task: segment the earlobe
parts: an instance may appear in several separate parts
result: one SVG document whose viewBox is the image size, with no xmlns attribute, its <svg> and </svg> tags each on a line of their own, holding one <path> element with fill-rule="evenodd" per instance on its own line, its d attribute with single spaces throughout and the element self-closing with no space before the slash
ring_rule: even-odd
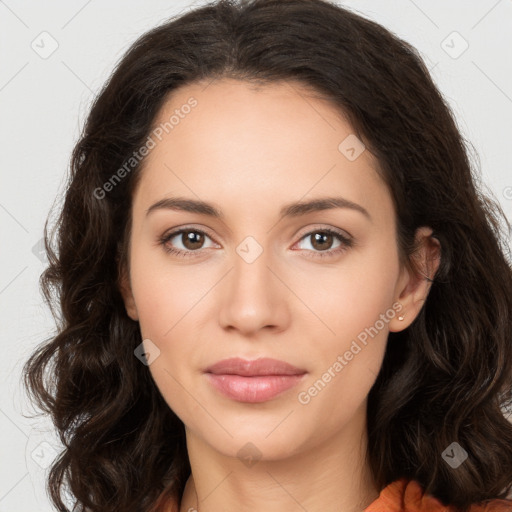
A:
<svg viewBox="0 0 512 512">
<path fill-rule="evenodd" d="M 397 301 L 403 306 L 394 318 L 389 324 L 389 330 L 392 332 L 398 332 L 403 330 L 411 324 L 420 312 L 427 298 L 432 282 L 433 278 L 436 273 L 440 263 L 441 247 L 439 241 L 432 237 L 432 229 L 427 227 L 420 227 L 416 233 L 416 239 L 419 245 L 417 252 L 413 255 L 418 270 L 414 271 L 404 268 L 397 284 Z"/>
<path fill-rule="evenodd" d="M 137 321 L 139 320 L 138 314 L 128 274 L 125 267 L 120 270 L 119 285 L 120 292 L 123 298 L 124 303 L 127 314 L 132 320 Z"/>
</svg>

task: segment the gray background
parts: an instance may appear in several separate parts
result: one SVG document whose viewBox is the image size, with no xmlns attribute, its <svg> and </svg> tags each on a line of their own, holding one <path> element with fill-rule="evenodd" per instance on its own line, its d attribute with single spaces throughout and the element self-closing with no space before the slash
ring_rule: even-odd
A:
<svg viewBox="0 0 512 512">
<path fill-rule="evenodd" d="M 0 396 L 0 512 L 52 511 L 44 489 L 45 469 L 60 446 L 47 420 L 22 417 L 34 411 L 20 387 L 20 368 L 35 347 L 53 331 L 52 319 L 39 293 L 38 280 L 46 262 L 38 249 L 45 219 L 54 200 L 61 201 L 70 154 L 92 99 L 132 41 L 168 17 L 190 7 L 191 1 L 163 1 L 140 2 L 115 0 L 53 1 L 48 2 L 0 0 L 0 138 L 2 145 L 0 156 L 0 222 L 2 237 L 0 288 L 0 302 L 3 357 L 0 361 L 2 392 Z M 474 146 L 479 157 L 483 186 L 501 203 L 508 218 L 512 219 L 512 67 L 510 52 L 512 45 L 512 0 L 386 0 L 340 2 L 383 25 L 418 48 L 432 73 L 434 80 L 455 112 L 461 132 Z"/>
</svg>

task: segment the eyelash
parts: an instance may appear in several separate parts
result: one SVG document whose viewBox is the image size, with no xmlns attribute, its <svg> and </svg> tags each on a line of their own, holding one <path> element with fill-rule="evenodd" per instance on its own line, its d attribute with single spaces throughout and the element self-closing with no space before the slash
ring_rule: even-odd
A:
<svg viewBox="0 0 512 512">
<path fill-rule="evenodd" d="M 340 241 L 342 245 L 334 250 L 322 251 L 315 251 L 305 250 L 308 252 L 314 252 L 316 255 L 311 257 L 315 258 L 319 258 L 334 257 L 350 248 L 354 246 L 354 241 L 352 238 L 348 238 L 337 231 L 329 228 L 324 228 L 311 231 L 302 236 L 300 240 L 317 233 L 328 234 L 335 236 Z M 190 250 L 184 251 L 167 246 L 168 241 L 181 233 L 188 232 L 198 233 L 211 238 L 207 233 L 199 229 L 193 228 L 183 228 L 164 235 L 159 239 L 159 242 L 167 253 L 182 257 L 191 257 L 202 250 L 201 249 L 194 251 Z"/>
</svg>

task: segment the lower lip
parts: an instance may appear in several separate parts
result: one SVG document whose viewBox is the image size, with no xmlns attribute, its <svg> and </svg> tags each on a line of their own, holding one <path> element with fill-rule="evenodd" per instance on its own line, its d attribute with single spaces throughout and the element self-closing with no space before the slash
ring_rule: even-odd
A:
<svg viewBox="0 0 512 512">
<path fill-rule="evenodd" d="M 248 377 L 237 375 L 206 373 L 207 377 L 212 385 L 219 391 L 226 396 L 236 401 L 254 403 L 263 402 L 271 399 L 285 391 L 297 385 L 303 378 L 305 374 L 297 375 L 282 375 L 260 376 Z"/>
</svg>

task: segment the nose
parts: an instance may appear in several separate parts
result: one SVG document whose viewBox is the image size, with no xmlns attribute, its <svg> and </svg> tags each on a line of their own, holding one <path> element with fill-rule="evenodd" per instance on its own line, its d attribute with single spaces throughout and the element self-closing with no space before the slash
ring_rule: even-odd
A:
<svg viewBox="0 0 512 512">
<path fill-rule="evenodd" d="M 290 320 L 289 305 L 287 301 L 290 293 L 271 260 L 270 251 L 263 250 L 253 261 L 251 257 L 246 257 L 243 251 L 234 254 L 232 267 L 221 289 L 219 320 L 223 329 L 236 330 L 245 336 L 254 335 L 263 328 L 279 331 L 286 329 Z"/>
</svg>

